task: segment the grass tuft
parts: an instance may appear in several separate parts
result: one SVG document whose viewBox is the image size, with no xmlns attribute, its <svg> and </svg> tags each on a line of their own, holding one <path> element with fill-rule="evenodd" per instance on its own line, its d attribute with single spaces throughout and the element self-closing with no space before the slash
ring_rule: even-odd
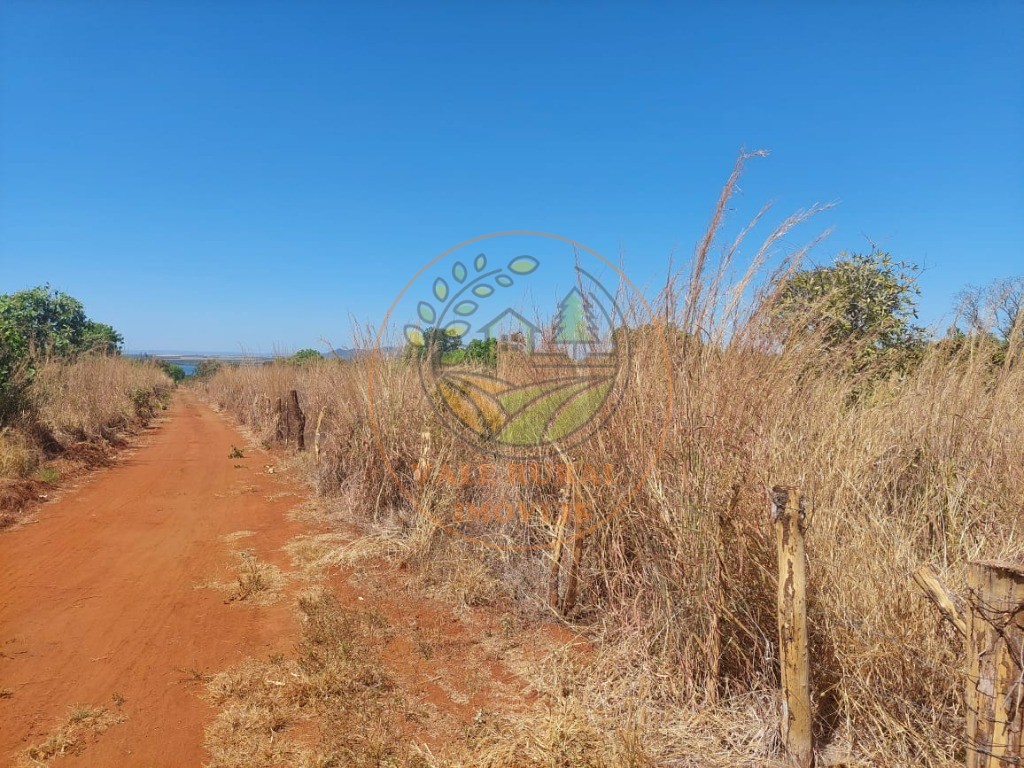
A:
<svg viewBox="0 0 1024 768">
<path fill-rule="evenodd" d="M 123 721 L 124 717 L 108 712 L 105 708 L 81 705 L 76 705 L 70 711 L 66 721 L 45 740 L 25 751 L 24 756 L 30 764 L 46 764 L 58 757 L 70 754 L 79 754 L 88 741 L 104 733 L 110 726 Z"/>
</svg>

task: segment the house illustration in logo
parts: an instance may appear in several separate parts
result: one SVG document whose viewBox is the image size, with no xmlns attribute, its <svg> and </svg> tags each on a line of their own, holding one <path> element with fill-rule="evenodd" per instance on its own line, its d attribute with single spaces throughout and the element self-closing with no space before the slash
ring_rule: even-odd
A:
<svg viewBox="0 0 1024 768">
<path fill-rule="evenodd" d="M 491 339 L 516 342 L 521 340 L 525 352 L 532 353 L 536 350 L 538 341 L 541 335 L 541 329 L 513 309 L 507 308 L 490 321 L 479 328 L 478 332 L 487 340 Z"/>
</svg>

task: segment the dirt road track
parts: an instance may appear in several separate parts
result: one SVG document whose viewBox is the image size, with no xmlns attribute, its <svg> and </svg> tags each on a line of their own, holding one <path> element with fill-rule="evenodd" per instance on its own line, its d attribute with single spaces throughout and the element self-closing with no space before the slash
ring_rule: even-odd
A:
<svg viewBox="0 0 1024 768">
<path fill-rule="evenodd" d="M 199 766 L 203 761 L 202 734 L 214 711 L 200 699 L 200 684 L 189 678 L 189 670 L 217 671 L 245 657 L 290 650 L 295 638 L 295 623 L 287 602 L 266 606 L 226 602 L 223 590 L 196 588 L 204 582 L 232 580 L 235 565 L 223 536 L 243 529 L 256 533 L 244 541 L 262 560 L 283 565 L 282 545 L 302 529 L 283 514 L 299 500 L 282 494 L 290 490 L 282 476 L 265 474 L 271 457 L 247 449 L 245 459 L 228 459 L 232 445 L 244 446 L 244 439 L 228 422 L 187 392 L 180 392 L 162 422 L 146 432 L 138 449 L 115 467 L 92 476 L 81 487 L 38 509 L 34 522 L 0 534 L 0 688 L 12 692 L 0 700 L 0 765 L 15 764 L 20 754 L 55 731 L 74 705 L 102 706 L 125 717 L 77 755 L 59 758 L 59 766 Z"/>
</svg>

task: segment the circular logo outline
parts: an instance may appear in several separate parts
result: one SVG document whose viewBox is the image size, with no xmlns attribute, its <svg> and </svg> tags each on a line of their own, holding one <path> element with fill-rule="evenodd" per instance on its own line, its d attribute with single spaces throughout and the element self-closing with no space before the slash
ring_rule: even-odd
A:
<svg viewBox="0 0 1024 768">
<path fill-rule="evenodd" d="M 609 390 L 586 419 L 570 432 L 554 441 L 513 444 L 498 443 L 480 444 L 481 434 L 463 421 L 445 397 L 434 397 L 443 379 L 437 372 L 442 367 L 436 355 L 420 356 L 417 361 L 420 383 L 431 407 L 438 419 L 446 429 L 473 450 L 484 455 L 511 461 L 533 460 L 558 455 L 591 438 L 613 415 L 625 393 L 624 371 L 630 361 L 628 333 L 623 335 L 624 352 L 619 353 L 620 343 L 612 333 L 612 345 L 616 352 L 614 373 L 608 377 L 610 384 Z M 625 326 L 626 316 L 608 289 L 591 274 L 577 265 L 576 270 L 604 294 L 612 309 L 610 313 L 604 304 L 594 300 L 613 328 L 616 317 Z M 444 311 L 435 317 L 436 328 L 443 328 Z M 503 384 L 510 383 L 495 376 L 489 376 L 491 381 Z M 531 382 L 531 387 L 558 380 L 554 379 L 545 382 Z M 429 372 L 433 382 L 429 386 L 425 369 Z M 578 380 L 569 378 L 560 380 L 564 383 Z M 580 289 L 573 287 L 578 294 Z"/>
<path fill-rule="evenodd" d="M 539 545 L 510 545 L 493 542 L 482 537 L 465 533 L 457 529 L 458 521 L 448 522 L 440 520 L 422 508 L 415 494 L 410 493 L 389 459 L 385 450 L 374 404 L 375 378 L 378 361 L 383 359 L 381 345 L 393 313 L 404 296 L 430 268 L 452 253 L 475 243 L 500 237 L 517 236 L 541 237 L 570 245 L 583 250 L 613 270 L 640 301 L 650 319 L 655 318 L 646 299 L 623 271 L 596 251 L 577 241 L 557 234 L 528 230 L 507 230 L 476 236 L 450 247 L 429 261 L 403 287 L 386 313 L 378 330 L 369 359 L 367 402 L 371 426 L 378 452 L 402 497 L 406 499 L 415 511 L 431 520 L 442 529 L 468 541 L 498 550 L 513 551 L 538 551 L 552 548 L 556 542 Z M 584 536 L 614 516 L 642 486 L 654 468 L 663 450 L 671 420 L 674 390 L 671 359 L 663 327 L 654 326 L 665 359 L 666 373 L 666 407 L 659 438 L 646 469 L 628 489 L 612 512 L 601 516 L 597 521 L 573 532 L 573 539 Z M 600 425 L 588 434 L 588 440 L 605 424 Z"/>
</svg>

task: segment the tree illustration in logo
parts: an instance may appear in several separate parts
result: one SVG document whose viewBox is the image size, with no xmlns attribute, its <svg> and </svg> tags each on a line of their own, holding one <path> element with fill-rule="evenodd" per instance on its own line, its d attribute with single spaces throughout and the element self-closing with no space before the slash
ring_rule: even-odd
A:
<svg viewBox="0 0 1024 768">
<path fill-rule="evenodd" d="M 578 358 L 585 356 L 588 347 L 599 340 L 596 331 L 597 325 L 593 313 L 593 308 L 578 288 L 573 287 L 558 305 L 554 341 L 567 346 L 572 350 L 571 356 Z"/>
</svg>

